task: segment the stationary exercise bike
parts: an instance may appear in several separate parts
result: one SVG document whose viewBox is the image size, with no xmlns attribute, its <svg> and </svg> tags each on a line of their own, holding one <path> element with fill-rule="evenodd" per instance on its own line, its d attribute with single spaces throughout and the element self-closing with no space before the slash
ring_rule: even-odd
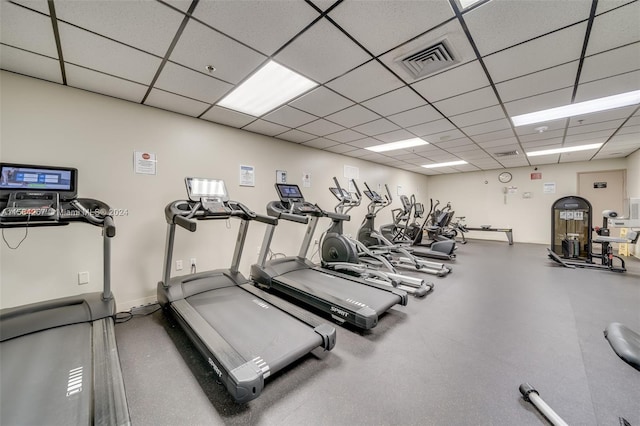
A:
<svg viewBox="0 0 640 426">
<path fill-rule="evenodd" d="M 359 241 L 344 235 L 343 230 L 344 218 L 351 209 L 360 205 L 361 199 L 357 194 L 353 195 L 339 185 L 338 179 L 333 177 L 336 187 L 329 188 L 332 193 L 339 201 L 335 208 L 335 212 L 340 214 L 332 217 L 332 225 L 324 234 L 320 242 L 321 262 L 323 268 L 354 275 L 366 280 L 399 288 L 417 297 L 421 297 L 433 290 L 434 283 L 426 283 L 422 279 L 399 274 L 394 267 L 384 256 L 374 253 Z"/>
</svg>

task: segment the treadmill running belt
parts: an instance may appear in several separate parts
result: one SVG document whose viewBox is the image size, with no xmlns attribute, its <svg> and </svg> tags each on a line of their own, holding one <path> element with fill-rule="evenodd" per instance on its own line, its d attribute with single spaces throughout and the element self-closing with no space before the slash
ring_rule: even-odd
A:
<svg viewBox="0 0 640 426">
<path fill-rule="evenodd" d="M 373 309 L 376 313 L 380 314 L 386 311 L 392 306 L 399 302 L 400 297 L 388 291 L 382 290 L 360 283 L 315 270 L 307 269 L 301 269 L 286 273 L 284 276 L 288 279 L 296 281 L 306 292 L 322 297 L 322 293 L 327 293 L 349 305 L 352 305 L 354 309 L 360 309 L 363 304 Z M 274 281 L 278 281 L 278 277 L 274 277 Z"/>
<path fill-rule="evenodd" d="M 51 329 L 5 341 L 0 344 L 0 393 L 1 397 L 0 424 L 7 425 L 70 425 L 91 424 L 93 420 L 92 405 L 93 379 L 91 323 L 81 323 Z"/>
<path fill-rule="evenodd" d="M 240 354 L 248 361 L 260 356 L 269 365 L 269 372 L 273 373 L 322 344 L 322 338 L 308 326 L 239 287 L 233 286 L 197 294 L 186 299 L 201 316 Z"/>
</svg>

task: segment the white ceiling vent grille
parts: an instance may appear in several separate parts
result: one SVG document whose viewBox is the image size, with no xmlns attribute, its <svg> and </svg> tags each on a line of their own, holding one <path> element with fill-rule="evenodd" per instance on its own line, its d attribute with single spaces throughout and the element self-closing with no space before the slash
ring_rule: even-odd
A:
<svg viewBox="0 0 640 426">
<path fill-rule="evenodd" d="M 400 64 L 414 79 L 419 79 L 452 66 L 460 62 L 449 41 L 445 38 L 425 48 L 423 47 L 397 59 L 396 62 Z"/>
<path fill-rule="evenodd" d="M 510 151 L 495 153 L 494 155 L 495 157 L 499 157 L 514 156 L 518 155 L 520 153 L 516 150 L 512 150 L 514 151 Z"/>
</svg>

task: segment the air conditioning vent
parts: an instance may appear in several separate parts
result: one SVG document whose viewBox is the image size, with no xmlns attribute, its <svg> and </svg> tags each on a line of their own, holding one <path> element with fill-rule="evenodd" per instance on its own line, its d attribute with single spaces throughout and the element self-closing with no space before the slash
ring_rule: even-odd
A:
<svg viewBox="0 0 640 426">
<path fill-rule="evenodd" d="M 406 55 L 396 60 L 414 79 L 418 79 L 452 66 L 460 62 L 449 41 L 445 38 L 430 46 L 413 51 Z"/>
<path fill-rule="evenodd" d="M 509 151 L 505 152 L 495 153 L 494 156 L 497 157 L 515 156 L 519 154 L 520 153 L 516 150 L 512 150 L 514 151 Z"/>
</svg>

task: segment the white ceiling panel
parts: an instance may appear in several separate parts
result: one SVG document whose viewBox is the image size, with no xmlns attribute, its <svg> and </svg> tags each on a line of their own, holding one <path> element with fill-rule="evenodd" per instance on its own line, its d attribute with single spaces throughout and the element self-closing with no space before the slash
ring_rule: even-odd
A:
<svg viewBox="0 0 640 426">
<path fill-rule="evenodd" d="M 237 40 L 253 47 L 266 55 L 270 55 L 274 53 L 315 19 L 320 14 L 305 2 L 294 2 L 287 0 L 271 0 L 269 1 L 200 1 L 194 11 L 193 16 Z M 288 19 L 281 19 L 284 15 Z"/>
<path fill-rule="evenodd" d="M 332 152 L 340 154 L 343 154 L 352 151 L 357 150 L 357 148 L 347 144 L 339 144 L 334 146 L 326 148 L 326 150 Z"/>
<path fill-rule="evenodd" d="M 485 87 L 485 88 L 466 93 L 464 94 L 435 103 L 434 106 L 444 114 L 448 116 L 456 115 L 485 108 L 492 106 L 497 105 L 498 101 L 492 88 L 490 87 Z"/>
<path fill-rule="evenodd" d="M 334 4 L 340 2 L 337 0 L 311 0 L 311 1 L 316 7 L 322 11 L 325 11 Z"/>
<path fill-rule="evenodd" d="M 336 124 L 323 119 L 318 119 L 318 120 L 308 123 L 302 126 L 298 127 L 299 130 L 319 136 L 323 136 L 343 130 L 345 128 Z"/>
<path fill-rule="evenodd" d="M 291 106 L 313 114 L 319 117 L 324 117 L 330 114 L 348 107 L 354 104 L 353 102 L 322 86 L 289 103 Z"/>
<path fill-rule="evenodd" d="M 57 83 L 62 83 L 62 75 L 59 60 L 3 45 L 0 45 L 0 67 L 5 70 L 14 72 Z"/>
<path fill-rule="evenodd" d="M 41 0 L 12 0 L 12 2 L 26 7 L 37 11 L 46 15 L 49 15 L 50 13 L 48 5 L 48 2 Z M 4 0 L 3 3 L 7 3 Z M 1 11 L 4 12 L 4 10 Z"/>
<path fill-rule="evenodd" d="M 244 131 L 245 130 L 270 136 L 278 135 L 285 132 L 289 130 L 286 126 L 282 126 L 259 119 L 243 127 Z"/>
<path fill-rule="evenodd" d="M 107 1 L 55 1 L 56 16 L 61 20 L 70 23 L 120 42 L 136 47 L 159 56 L 164 56 L 185 16 L 158 2 L 151 2 L 144 0 L 117 1 L 117 8 Z"/>
<path fill-rule="evenodd" d="M 231 85 L 181 66 L 168 62 L 165 65 L 156 83 L 156 87 L 168 91 L 205 102 L 210 103 L 214 103 L 223 95 L 231 89 Z"/>
<path fill-rule="evenodd" d="M 540 95 L 505 103 L 506 110 L 510 117 L 517 115 L 534 112 L 550 108 L 558 107 L 570 104 L 571 102 L 572 88 L 545 93 Z M 543 125 L 548 126 L 548 123 L 541 123 L 534 126 L 536 127 Z"/>
<path fill-rule="evenodd" d="M 630 43 L 640 41 L 640 25 L 638 25 L 638 20 L 640 16 L 640 3 L 633 2 L 595 17 L 589 43 L 587 47 L 587 55 L 589 55 L 607 50 Z"/>
<path fill-rule="evenodd" d="M 618 7 L 622 6 L 636 0 L 600 0 L 597 5 L 596 14 L 599 15 L 605 12 Z"/>
<path fill-rule="evenodd" d="M 409 110 L 427 104 L 424 100 L 412 90 L 408 87 L 404 87 L 379 96 L 364 102 L 363 105 L 372 110 L 384 116 L 386 116 Z"/>
<path fill-rule="evenodd" d="M 514 134 L 511 128 L 498 131 L 485 133 L 473 136 L 473 140 L 479 144 L 490 141 L 513 137 Z"/>
<path fill-rule="evenodd" d="M 54 58 L 58 58 L 57 50 L 50 18 L 27 10 L 19 6 L 9 3 L 3 0 L 0 4 L 0 14 L 2 21 L 0 27 L 0 40 L 4 44 L 48 56 Z"/>
<path fill-rule="evenodd" d="M 350 142 L 349 141 L 349 145 L 359 148 L 365 148 L 381 144 L 382 143 L 378 140 L 374 139 L 370 137 L 366 137 L 366 138 L 361 139 Z"/>
<path fill-rule="evenodd" d="M 200 117 L 206 120 L 238 128 L 243 127 L 256 119 L 256 118 L 245 114 L 218 106 L 215 106 Z"/>
<path fill-rule="evenodd" d="M 501 148 L 508 145 L 513 145 L 517 144 L 518 140 L 514 137 L 508 137 L 506 138 L 490 140 L 482 142 L 478 142 L 478 145 L 485 149 L 490 150 L 496 147 L 501 147 L 500 151 L 506 151 L 506 149 Z"/>
<path fill-rule="evenodd" d="M 381 118 L 379 115 L 359 105 L 355 105 L 336 113 L 326 116 L 326 119 L 344 126 L 347 127 L 351 127 Z"/>
<path fill-rule="evenodd" d="M 192 0 L 157 0 L 159 1 L 169 5 L 177 9 L 182 12 L 186 13 L 191 5 L 192 4 Z"/>
<path fill-rule="evenodd" d="M 550 34 L 484 58 L 485 63 L 495 84 L 503 81 L 579 59 L 581 52 L 587 25 L 584 23 Z"/>
<path fill-rule="evenodd" d="M 147 98 L 145 104 L 151 106 L 170 111 L 177 111 L 185 115 L 196 117 L 200 115 L 208 106 L 207 104 L 191 99 L 180 96 L 157 89 L 153 89 Z"/>
<path fill-rule="evenodd" d="M 500 130 L 510 129 L 510 121 L 506 119 L 501 119 L 475 125 L 462 128 L 463 131 L 468 135 L 473 137 L 476 135 L 494 132 Z"/>
<path fill-rule="evenodd" d="M 64 60 L 68 62 L 148 85 L 152 80 L 161 62 L 159 58 L 94 34 L 63 23 L 59 23 L 59 28 Z"/>
<path fill-rule="evenodd" d="M 365 124 L 354 127 L 354 131 L 355 130 L 366 135 L 371 136 L 388 132 L 399 129 L 399 127 L 386 119 L 380 119 Z"/>
<path fill-rule="evenodd" d="M 201 72 L 206 72 L 206 65 L 212 65 L 215 69 L 211 76 L 232 83 L 238 83 L 264 62 L 266 57 L 242 45 L 194 20 L 190 20 L 171 55 L 170 60 Z"/>
<path fill-rule="evenodd" d="M 337 142 L 344 143 L 350 142 L 355 140 L 362 139 L 364 135 L 349 129 L 347 129 L 342 131 L 330 134 L 325 136 L 325 138 L 333 140 Z"/>
<path fill-rule="evenodd" d="M 491 107 L 477 110 L 472 112 L 457 115 L 453 115 L 449 118 L 459 127 L 467 127 L 473 125 L 484 123 L 504 118 L 504 113 L 500 105 L 496 105 Z"/>
<path fill-rule="evenodd" d="M 441 119 L 411 127 L 407 129 L 418 136 L 432 135 L 438 133 L 452 131 L 456 128 L 452 123 L 445 119 Z"/>
<path fill-rule="evenodd" d="M 580 77 L 580 83 L 588 82 L 608 77 L 614 74 L 620 74 L 640 69 L 640 42 L 623 47 L 618 48 L 591 56 L 585 58 Z"/>
<path fill-rule="evenodd" d="M 612 77 L 594 81 L 588 83 L 580 84 L 577 92 L 575 102 L 580 102 L 632 91 L 639 90 L 640 88 L 640 70 Z"/>
<path fill-rule="evenodd" d="M 375 138 L 385 143 L 394 142 L 402 140 L 411 139 L 416 137 L 413 134 L 404 129 L 399 129 L 401 130 L 397 130 L 377 135 Z"/>
<path fill-rule="evenodd" d="M 309 29 L 299 36 L 290 44 L 275 56 L 276 61 L 318 82 L 323 83 L 338 76 L 370 59 L 369 55 L 341 32 L 336 30 L 334 26 L 324 19 L 319 21 Z"/>
<path fill-rule="evenodd" d="M 65 68 L 66 70 L 67 84 L 70 86 L 134 102 L 140 103 L 147 91 L 147 86 L 135 83 L 105 74 L 100 73 L 73 65 L 67 64 Z M 200 113 L 207 107 L 200 107 Z"/>
<path fill-rule="evenodd" d="M 552 7 L 540 7 L 540 2 L 535 0 L 521 0 L 517 1 L 493 0 L 465 14 L 464 18 L 472 34 L 480 52 L 483 56 L 528 40 L 574 23 L 585 20 L 589 17 L 591 2 L 587 0 L 578 0 L 554 3 Z"/>
<path fill-rule="evenodd" d="M 431 102 L 434 102 L 478 89 L 489 85 L 489 82 L 484 71 L 478 61 L 476 60 L 422 80 L 411 86 Z"/>
<path fill-rule="evenodd" d="M 327 84 L 327 86 L 344 95 L 350 99 L 359 102 L 366 100 L 401 87 L 404 84 L 390 72 L 376 61 L 373 60 Z"/>
<path fill-rule="evenodd" d="M 316 136 L 294 129 L 288 131 L 278 135 L 278 138 L 292 142 L 300 143 L 309 141 L 316 138 Z"/>
<path fill-rule="evenodd" d="M 499 94 L 503 102 L 508 102 L 542 93 L 570 87 L 574 85 L 578 69 L 579 61 L 574 61 L 569 63 L 503 82 L 496 85 Z"/>
<path fill-rule="evenodd" d="M 378 55 L 416 36 L 446 20 L 455 17 L 447 0 L 416 1 L 400 0 L 388 1 L 367 2 L 357 1 L 344 1 L 330 12 L 330 17 L 353 36 L 357 41 L 374 54 Z M 398 22 L 403 22 L 402 26 L 394 25 Z M 375 27 L 375 31 L 370 30 Z"/>
<path fill-rule="evenodd" d="M 619 119 L 621 120 L 613 120 L 602 122 L 598 122 L 590 124 L 584 124 L 584 121 L 581 125 L 579 122 L 572 120 L 568 129 L 567 130 L 567 135 L 572 135 L 585 134 L 598 131 L 609 130 L 613 131 L 619 128 L 625 120 Z"/>
<path fill-rule="evenodd" d="M 303 143 L 304 147 L 305 146 L 321 149 L 325 149 L 331 147 L 332 147 L 338 144 L 337 142 L 327 139 L 322 138 L 319 138 Z"/>
<path fill-rule="evenodd" d="M 442 115 L 429 105 L 425 105 L 404 112 L 392 115 L 388 117 L 394 123 L 402 127 L 408 127 L 428 122 L 437 120 L 442 118 Z"/>
<path fill-rule="evenodd" d="M 265 120 L 293 128 L 297 127 L 315 120 L 317 118 L 312 115 L 286 105 L 262 117 Z"/>
</svg>

